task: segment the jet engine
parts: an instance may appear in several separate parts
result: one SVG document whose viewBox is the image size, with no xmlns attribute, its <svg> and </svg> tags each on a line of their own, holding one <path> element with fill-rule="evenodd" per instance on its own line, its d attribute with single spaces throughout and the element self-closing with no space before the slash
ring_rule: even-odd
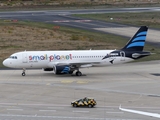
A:
<svg viewBox="0 0 160 120">
<path fill-rule="evenodd" d="M 62 65 L 64 66 L 53 66 L 53 70 L 54 74 L 72 74 L 74 70 L 71 69 L 70 66 Z"/>
</svg>

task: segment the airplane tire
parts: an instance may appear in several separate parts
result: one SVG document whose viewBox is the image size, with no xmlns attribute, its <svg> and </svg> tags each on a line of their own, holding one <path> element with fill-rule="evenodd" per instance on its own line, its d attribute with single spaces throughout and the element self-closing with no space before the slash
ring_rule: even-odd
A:
<svg viewBox="0 0 160 120">
<path fill-rule="evenodd" d="M 82 76 L 82 73 L 79 71 L 77 71 L 76 74 L 76 76 Z"/>
<path fill-rule="evenodd" d="M 25 72 L 24 73 L 23 71 L 22 76 L 25 76 Z"/>
<path fill-rule="evenodd" d="M 90 104 L 87 106 L 90 108 L 94 107 Z"/>
<path fill-rule="evenodd" d="M 73 107 L 77 107 L 77 105 L 75 104 L 73 104 Z"/>
</svg>

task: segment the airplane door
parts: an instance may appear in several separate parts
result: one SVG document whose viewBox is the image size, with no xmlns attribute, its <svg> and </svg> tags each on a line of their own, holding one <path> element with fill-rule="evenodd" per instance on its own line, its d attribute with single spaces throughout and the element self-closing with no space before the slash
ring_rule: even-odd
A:
<svg viewBox="0 0 160 120">
<path fill-rule="evenodd" d="M 120 52 L 121 60 L 121 61 L 125 61 L 125 53 L 126 52 L 122 51 Z"/>
<path fill-rule="evenodd" d="M 27 57 L 27 53 L 22 53 L 22 61 L 23 63 L 27 63 L 28 61 Z"/>
</svg>

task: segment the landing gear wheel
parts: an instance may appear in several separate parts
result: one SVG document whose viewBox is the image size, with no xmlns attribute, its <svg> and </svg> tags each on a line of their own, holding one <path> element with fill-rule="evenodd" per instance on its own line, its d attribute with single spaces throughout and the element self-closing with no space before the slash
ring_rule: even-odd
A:
<svg viewBox="0 0 160 120">
<path fill-rule="evenodd" d="M 79 71 L 77 71 L 76 74 L 76 76 L 82 76 L 82 73 Z"/>
<path fill-rule="evenodd" d="M 25 76 L 26 75 L 24 71 L 22 74 L 22 76 Z"/>
<path fill-rule="evenodd" d="M 73 104 L 73 107 L 77 107 L 77 105 L 75 104 Z"/>
<path fill-rule="evenodd" d="M 25 70 L 27 69 L 23 68 L 22 76 L 23 76 L 27 75 L 25 73 Z"/>
<path fill-rule="evenodd" d="M 94 107 L 90 104 L 87 106 L 90 108 Z"/>
</svg>

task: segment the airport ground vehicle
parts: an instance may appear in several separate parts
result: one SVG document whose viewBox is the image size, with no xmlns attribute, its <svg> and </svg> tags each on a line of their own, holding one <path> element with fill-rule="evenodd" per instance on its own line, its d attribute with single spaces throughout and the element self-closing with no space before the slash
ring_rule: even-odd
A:
<svg viewBox="0 0 160 120">
<path fill-rule="evenodd" d="M 87 107 L 91 108 L 95 106 L 97 104 L 95 100 L 93 98 L 85 97 L 85 98 L 77 100 L 71 102 L 71 105 L 74 107 Z"/>
</svg>

